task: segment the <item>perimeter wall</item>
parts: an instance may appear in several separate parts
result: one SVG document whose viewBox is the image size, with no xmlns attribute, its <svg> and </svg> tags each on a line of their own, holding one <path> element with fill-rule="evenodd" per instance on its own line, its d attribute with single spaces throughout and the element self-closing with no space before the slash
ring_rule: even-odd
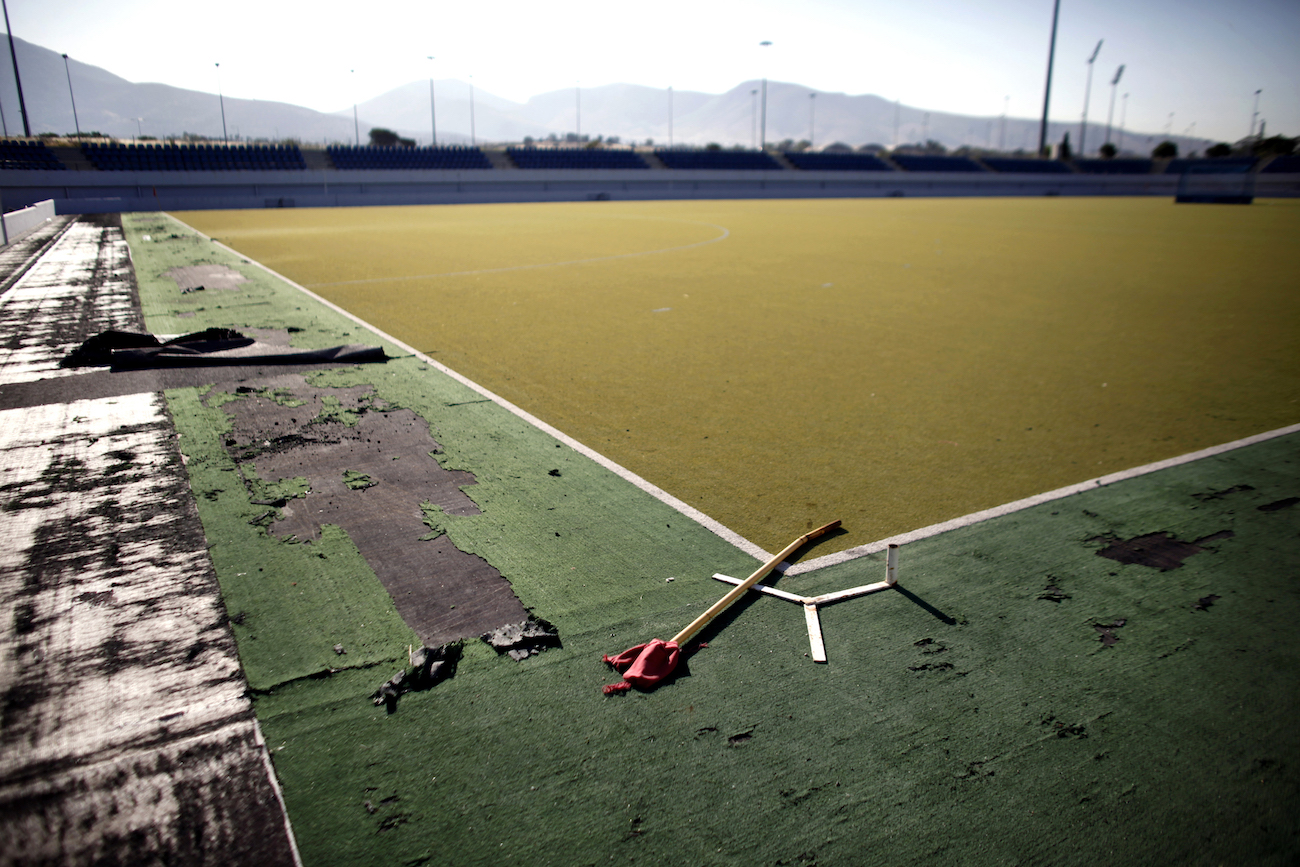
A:
<svg viewBox="0 0 1300 867">
<path fill-rule="evenodd" d="M 1175 196 L 1179 175 L 1010 174 L 961 172 L 871 172 L 604 170 L 577 171 L 500 169 L 471 171 L 387 170 L 164 172 L 6 171 L 0 174 L 0 193 L 8 209 L 52 199 L 59 214 L 143 211 L 550 201 L 847 197 L 1074 196 Z M 1261 174 L 1254 177 L 1256 197 L 1300 197 L 1300 174 Z"/>
</svg>

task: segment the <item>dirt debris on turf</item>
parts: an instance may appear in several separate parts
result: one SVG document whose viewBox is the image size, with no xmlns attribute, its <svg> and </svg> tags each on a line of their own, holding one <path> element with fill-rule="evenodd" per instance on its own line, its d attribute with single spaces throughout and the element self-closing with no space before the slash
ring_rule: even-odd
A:
<svg viewBox="0 0 1300 867">
<path fill-rule="evenodd" d="M 409 652 L 409 669 L 403 668 L 382 684 L 370 697 L 375 706 L 385 706 L 389 715 L 396 711 L 400 697 L 406 693 L 430 689 L 443 681 L 454 677 L 457 665 L 462 655 L 462 645 L 458 642 L 436 647 L 423 647 Z"/>
<path fill-rule="evenodd" d="M 275 506 L 276 512 L 265 525 L 271 535 L 308 544 L 320 539 L 323 526 L 337 525 L 347 533 L 390 594 L 402 618 L 429 647 L 479 635 L 526 618 L 526 612 L 501 573 L 478 556 L 459 551 L 443 532 L 430 533 L 430 511 L 443 520 L 482 514 L 463 489 L 476 483 L 471 474 L 442 467 L 435 458 L 443 449 L 431 436 L 428 421 L 410 410 L 386 405 L 368 385 L 339 388 L 310 384 L 302 376 L 288 375 L 259 381 L 256 385 L 223 386 L 208 393 L 208 406 L 220 406 L 234 423 L 224 445 L 241 470 L 253 503 Z"/>
<path fill-rule="evenodd" d="M 509 655 L 514 660 L 521 661 L 537 654 L 549 648 L 562 646 L 558 631 L 554 625 L 545 620 L 530 615 L 526 620 L 500 627 L 481 636 L 482 640 L 501 654 Z"/>
</svg>

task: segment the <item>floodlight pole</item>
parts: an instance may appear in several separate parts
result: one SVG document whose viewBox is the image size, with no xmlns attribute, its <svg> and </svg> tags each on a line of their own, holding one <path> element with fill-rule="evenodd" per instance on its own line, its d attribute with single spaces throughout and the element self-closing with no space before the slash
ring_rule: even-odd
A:
<svg viewBox="0 0 1300 867">
<path fill-rule="evenodd" d="M 809 150 L 812 150 L 815 143 L 815 139 L 814 135 L 815 129 L 814 115 L 815 109 L 815 99 L 817 94 L 814 92 L 809 94 L 810 100 L 810 127 Z"/>
<path fill-rule="evenodd" d="M 670 149 L 673 147 L 673 87 L 669 86 L 667 90 L 668 98 L 668 145 Z"/>
<path fill-rule="evenodd" d="M 766 151 L 766 124 L 767 102 L 767 79 L 763 76 L 761 84 L 761 103 L 762 101 L 760 128 L 760 150 Z M 772 45 L 772 41 L 765 41 L 760 42 L 760 47 L 768 47 Z"/>
<path fill-rule="evenodd" d="M 226 119 L 224 111 L 224 99 L 221 87 L 219 69 L 220 63 L 215 63 L 218 84 L 219 98 L 223 129 L 223 142 L 228 145 L 228 136 L 226 123 Z"/>
<path fill-rule="evenodd" d="M 1258 116 L 1258 109 L 1260 96 L 1262 92 L 1262 89 L 1257 89 L 1254 94 L 1254 108 L 1252 113 L 1250 129 L 1247 139 L 1253 138 L 1255 134 L 1255 127 Z"/>
<path fill-rule="evenodd" d="M 751 149 L 757 149 L 758 143 L 758 89 L 756 88 L 751 90 Z"/>
<path fill-rule="evenodd" d="M 1004 109 L 1001 118 L 1000 139 L 999 152 L 1005 152 L 1006 146 L 1006 122 L 1010 96 L 1008 95 L 1004 97 Z"/>
<path fill-rule="evenodd" d="M 1050 41 L 1045 92 L 1038 147 L 1040 156 L 1047 155 L 1048 115 L 1049 111 L 1055 45 L 1058 25 L 1060 0 L 1054 0 L 1054 9 Z"/>
<path fill-rule="evenodd" d="M 1095 61 L 1103 44 L 1104 40 L 1100 40 L 1087 62 L 1088 66 L 1087 79 L 1079 140 L 1079 157 L 1086 156 L 1085 145 L 1086 128 L 1090 96 L 1092 75 Z"/>
<path fill-rule="evenodd" d="M 430 86 L 430 99 L 432 147 L 437 147 L 436 126 L 435 98 L 434 93 L 434 78 L 431 71 L 429 82 Z M 433 55 L 426 58 L 432 62 L 434 59 Z"/>
<path fill-rule="evenodd" d="M 30 127 L 21 82 L 14 40 L 7 10 L 7 0 L 0 0 L 0 4 L 3 8 L 6 27 L 20 106 L 20 111 L 23 120 L 24 136 L 31 137 Z"/>
<path fill-rule="evenodd" d="M 74 125 L 78 140 L 80 137 L 80 132 L 75 103 L 75 97 L 73 93 L 73 89 L 70 74 L 68 55 L 65 53 L 61 55 L 65 62 L 65 72 L 67 76 L 71 103 L 74 116 Z"/>
<path fill-rule="evenodd" d="M 1126 116 L 1127 100 L 1130 93 L 1125 93 L 1122 98 L 1121 115 L 1121 121 L 1119 129 L 1119 141 L 1117 145 L 1117 150 L 1122 152 L 1123 146 L 1123 142 L 1126 123 Z"/>
<path fill-rule="evenodd" d="M 1111 82 L 1112 92 L 1109 105 L 1106 138 L 1105 143 L 1110 143 L 1113 117 L 1113 112 L 1117 88 L 1119 82 L 1125 69 L 1125 65 L 1121 64 Z"/>
<path fill-rule="evenodd" d="M 355 146 L 359 148 L 359 123 L 356 96 L 355 78 L 351 78 L 352 86 L 354 93 L 354 126 Z M 354 76 L 356 70 L 352 69 L 349 73 Z M 223 126 L 224 124 L 224 115 L 223 117 Z"/>
</svg>

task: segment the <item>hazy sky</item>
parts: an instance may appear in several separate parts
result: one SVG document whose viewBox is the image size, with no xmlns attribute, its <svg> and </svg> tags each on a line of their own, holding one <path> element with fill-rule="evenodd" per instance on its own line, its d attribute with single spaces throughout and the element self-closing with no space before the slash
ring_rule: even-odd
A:
<svg viewBox="0 0 1300 867">
<path fill-rule="evenodd" d="M 870 93 L 925 109 L 994 116 L 1008 103 L 1011 116 L 1040 116 L 1053 0 L 930 0 L 924 4 L 884 0 L 660 0 L 650 3 L 574 0 L 499 0 L 471 2 L 223 0 L 219 3 L 139 0 L 7 0 L 14 35 L 137 82 L 155 81 L 214 93 L 217 61 L 226 95 L 278 100 L 331 112 L 421 77 L 458 78 L 518 102 L 548 90 L 619 82 L 718 93 L 760 76 L 833 92 Z M 1062 0 L 1051 113 L 1053 120 L 1077 121 L 1082 111 L 1088 58 L 1099 38 L 1105 41 L 1096 63 L 1089 116 L 1104 123 L 1115 69 L 1125 63 L 1114 120 L 1119 123 L 1123 93 L 1129 93 L 1126 127 L 1134 131 L 1188 133 L 1235 142 L 1249 131 L 1255 90 L 1262 89 L 1260 112 L 1269 132 L 1300 135 L 1300 0 Z"/>
</svg>

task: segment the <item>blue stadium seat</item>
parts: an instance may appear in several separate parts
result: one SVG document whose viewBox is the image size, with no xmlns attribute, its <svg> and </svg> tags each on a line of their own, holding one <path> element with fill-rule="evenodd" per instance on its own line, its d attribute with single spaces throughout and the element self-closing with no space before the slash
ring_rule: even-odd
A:
<svg viewBox="0 0 1300 867">
<path fill-rule="evenodd" d="M 1254 165 L 1255 161 L 1252 157 L 1227 157 L 1202 159 L 1182 158 L 1171 160 L 1165 170 L 1165 174 L 1181 174 L 1194 167 L 1198 172 L 1210 172 L 1237 173 L 1249 170 Z"/>
<path fill-rule="evenodd" d="M 45 143 L 40 141 L 5 140 L 0 142 L 0 170 L 66 170 L 66 166 L 49 150 Z"/>
<path fill-rule="evenodd" d="M 1261 171 L 1261 173 L 1300 173 L 1300 155 L 1283 155 L 1275 158 L 1266 165 Z"/>
<path fill-rule="evenodd" d="M 184 144 L 165 143 L 128 144 L 114 142 L 82 144 L 82 152 L 97 169 L 107 171 L 159 171 L 302 170 L 305 166 L 300 150 L 295 146 Z"/>
<path fill-rule="evenodd" d="M 390 170 L 413 169 L 456 170 L 489 169 L 493 166 L 483 152 L 476 147 L 452 146 L 413 148 L 391 147 L 330 145 L 326 150 L 336 168 L 341 170 L 364 169 L 381 169 Z"/>
<path fill-rule="evenodd" d="M 615 169 L 649 169 L 648 164 L 635 152 L 628 150 L 612 150 L 596 148 L 558 148 L 512 147 L 507 149 L 507 153 L 519 169 L 562 169 L 566 170 Z"/>
<path fill-rule="evenodd" d="M 1154 162 L 1149 159 L 1076 159 L 1073 164 L 1078 171 L 1088 174 L 1150 174 L 1154 168 Z"/>
</svg>

